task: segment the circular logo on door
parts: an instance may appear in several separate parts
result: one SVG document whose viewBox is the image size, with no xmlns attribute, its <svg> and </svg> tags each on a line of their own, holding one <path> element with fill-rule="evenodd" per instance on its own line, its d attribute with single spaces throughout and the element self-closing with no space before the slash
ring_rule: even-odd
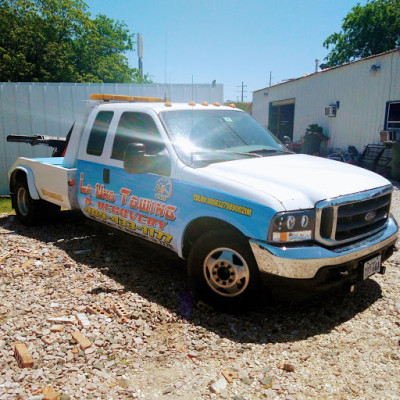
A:
<svg viewBox="0 0 400 400">
<path fill-rule="evenodd" d="M 172 196 L 172 183 L 170 179 L 166 178 L 161 178 L 156 182 L 155 191 L 155 198 L 164 201 Z"/>
</svg>

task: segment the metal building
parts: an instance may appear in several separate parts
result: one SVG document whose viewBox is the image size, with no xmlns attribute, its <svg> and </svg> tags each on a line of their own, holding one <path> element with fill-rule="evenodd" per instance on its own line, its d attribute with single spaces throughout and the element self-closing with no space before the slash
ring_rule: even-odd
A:
<svg viewBox="0 0 400 400">
<path fill-rule="evenodd" d="M 41 146 L 32 147 L 28 144 L 6 143 L 6 137 L 10 134 L 31 135 L 66 136 L 73 122 L 78 120 L 85 107 L 85 103 L 92 93 L 105 93 L 138 96 L 169 98 L 174 102 L 187 102 L 191 100 L 198 102 L 207 101 L 211 103 L 217 101 L 223 103 L 223 84 L 145 84 L 141 85 L 133 84 L 91 84 L 57 83 L 0 83 L 0 195 L 9 194 L 7 172 L 18 156 L 33 157 L 47 157 L 51 155 L 51 149 Z"/>
<path fill-rule="evenodd" d="M 261 89 L 253 93 L 253 116 L 280 138 L 287 135 L 295 141 L 301 140 L 310 124 L 317 124 L 322 127 L 325 135 L 329 136 L 328 147 L 346 149 L 350 145 L 355 146 L 360 152 L 369 143 L 378 143 L 380 138 L 380 131 L 384 130 L 389 131 L 391 139 L 400 141 L 400 48 L 398 49 L 327 69 L 321 70 L 311 74 L 279 84 Z"/>
</svg>

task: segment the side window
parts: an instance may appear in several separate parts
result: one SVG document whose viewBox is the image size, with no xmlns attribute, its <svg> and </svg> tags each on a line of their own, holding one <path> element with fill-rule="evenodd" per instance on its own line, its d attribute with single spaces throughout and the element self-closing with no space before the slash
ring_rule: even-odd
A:
<svg viewBox="0 0 400 400">
<path fill-rule="evenodd" d="M 100 111 L 97 115 L 90 133 L 88 142 L 87 147 L 87 154 L 97 156 L 101 156 L 103 151 L 105 141 L 108 129 L 112 119 L 114 113 L 111 111 Z"/>
<path fill-rule="evenodd" d="M 117 129 L 113 145 L 111 157 L 112 159 L 123 160 L 124 156 L 124 152 L 128 144 L 136 142 L 137 143 L 145 143 L 148 152 L 151 153 L 157 149 L 158 145 L 162 140 L 154 121 L 148 114 L 131 112 L 124 112 L 121 116 Z"/>
</svg>

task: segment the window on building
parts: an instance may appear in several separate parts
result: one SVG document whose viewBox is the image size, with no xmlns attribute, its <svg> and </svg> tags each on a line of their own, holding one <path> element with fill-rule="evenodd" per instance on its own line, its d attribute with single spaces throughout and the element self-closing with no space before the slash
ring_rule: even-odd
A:
<svg viewBox="0 0 400 400">
<path fill-rule="evenodd" d="M 88 142 L 87 147 L 87 154 L 91 155 L 100 156 L 102 155 L 107 132 L 113 117 L 113 111 L 100 111 L 97 115 L 90 133 Z"/>
<path fill-rule="evenodd" d="M 147 152 L 151 154 L 154 147 L 154 150 L 161 141 L 160 135 L 154 121 L 150 115 L 144 113 L 124 112 L 121 116 L 117 129 L 113 145 L 111 157 L 112 159 L 123 160 L 126 147 L 131 143 L 145 143 Z"/>
</svg>

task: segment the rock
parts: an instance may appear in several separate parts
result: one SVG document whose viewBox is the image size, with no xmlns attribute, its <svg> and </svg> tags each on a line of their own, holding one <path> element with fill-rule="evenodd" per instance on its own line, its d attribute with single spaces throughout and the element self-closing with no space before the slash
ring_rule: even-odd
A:
<svg viewBox="0 0 400 400">
<path fill-rule="evenodd" d="M 175 391 L 175 388 L 171 386 L 170 386 L 166 388 L 165 388 L 162 393 L 164 395 L 172 393 Z"/>
<path fill-rule="evenodd" d="M 128 388 L 129 386 L 129 384 L 127 380 L 125 379 L 121 379 L 118 381 L 118 385 L 123 388 Z"/>
<path fill-rule="evenodd" d="M 101 362 L 97 362 L 93 364 L 93 368 L 100 370 L 101 370 L 105 367 L 104 366 Z"/>
<path fill-rule="evenodd" d="M 288 372 L 294 372 L 295 368 L 292 364 L 286 363 L 284 363 L 282 367 L 282 369 Z"/>
<path fill-rule="evenodd" d="M 222 377 L 214 382 L 213 380 L 210 386 L 210 390 L 214 393 L 219 394 L 224 390 L 225 390 L 228 384 L 228 383 L 225 378 Z"/>
<path fill-rule="evenodd" d="M 58 400 L 60 396 L 60 394 L 51 386 L 45 386 L 42 391 L 44 400 Z"/>
<path fill-rule="evenodd" d="M 273 378 L 269 376 L 268 377 L 264 377 L 261 381 L 261 382 L 266 389 L 272 388 L 273 382 Z"/>
<path fill-rule="evenodd" d="M 253 382 L 252 381 L 248 376 L 243 376 L 245 377 L 240 378 L 241 382 L 247 385 L 249 385 Z"/>
</svg>

